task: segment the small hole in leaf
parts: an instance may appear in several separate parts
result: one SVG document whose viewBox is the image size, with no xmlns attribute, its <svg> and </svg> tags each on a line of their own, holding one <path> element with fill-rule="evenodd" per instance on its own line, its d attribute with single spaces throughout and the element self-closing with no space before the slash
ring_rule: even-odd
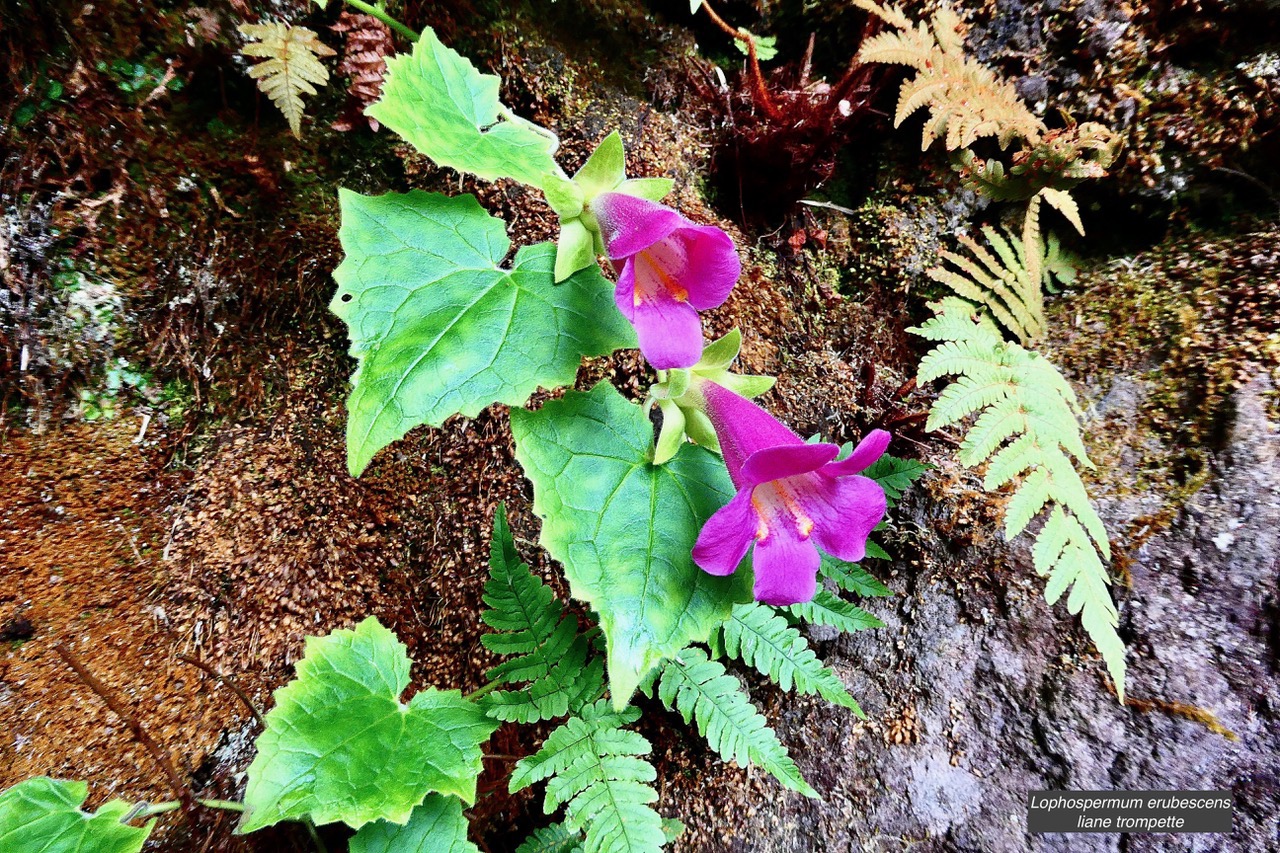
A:
<svg viewBox="0 0 1280 853">
<path fill-rule="evenodd" d="M 353 299 L 352 294 L 348 293 L 344 293 L 341 297 L 341 301 L 345 303 L 349 302 Z"/>
</svg>

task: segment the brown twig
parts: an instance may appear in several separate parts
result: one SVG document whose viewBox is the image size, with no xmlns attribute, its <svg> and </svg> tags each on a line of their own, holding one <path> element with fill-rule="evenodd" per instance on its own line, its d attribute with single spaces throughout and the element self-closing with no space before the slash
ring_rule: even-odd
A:
<svg viewBox="0 0 1280 853">
<path fill-rule="evenodd" d="M 753 99 L 769 118 L 777 121 L 781 120 L 782 116 L 767 89 L 759 63 L 754 36 L 745 30 L 732 27 L 714 11 L 708 3 L 704 1 L 701 6 L 713 23 L 724 32 L 736 40 L 744 42 L 747 46 L 749 75 L 751 79 Z"/>
<path fill-rule="evenodd" d="M 65 645 L 60 643 L 54 646 L 54 650 L 85 684 L 103 700 L 110 710 L 116 714 L 129 728 L 136 740 L 146 749 L 168 778 L 175 796 L 181 802 L 189 820 L 194 814 L 196 804 L 194 796 L 189 787 L 178 773 L 170 758 L 147 733 L 140 723 L 108 690 Z"/>
<path fill-rule="evenodd" d="M 175 658 L 196 667 L 223 684 L 235 694 L 250 712 L 258 723 L 265 727 L 264 717 L 260 710 L 247 694 L 231 677 L 221 673 L 208 664 L 196 658 L 179 653 Z"/>
</svg>

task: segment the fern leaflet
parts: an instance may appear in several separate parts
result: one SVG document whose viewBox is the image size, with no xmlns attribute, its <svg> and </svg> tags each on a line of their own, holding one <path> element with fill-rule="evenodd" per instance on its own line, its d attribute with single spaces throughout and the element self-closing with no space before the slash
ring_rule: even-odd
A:
<svg viewBox="0 0 1280 853">
<path fill-rule="evenodd" d="M 1035 255 L 1041 269 L 1040 280 L 1033 279 L 1023 238 L 985 225 L 982 230 L 991 250 L 964 234 L 957 238 L 969 251 L 973 258 L 943 250 L 939 256 L 955 269 L 940 266 L 928 271 L 929 277 L 946 286 L 964 301 L 985 307 L 996 321 L 1025 345 L 1042 336 L 1046 326 L 1042 285 L 1050 288 L 1053 278 L 1064 284 L 1074 278 L 1074 270 L 1063 254 L 1056 238 L 1049 236 L 1047 254 L 1039 245 L 1038 226 L 1036 230 L 1037 250 Z"/>
<path fill-rule="evenodd" d="M 237 29 L 250 41 L 241 50 L 242 55 L 260 60 L 249 69 L 248 74 L 257 81 L 258 88 L 272 100 L 284 115 L 294 136 L 301 137 L 301 122 L 304 110 L 302 94 L 313 95 L 318 93 L 314 84 L 325 85 L 330 75 L 318 58 L 335 55 L 336 51 L 321 42 L 317 34 L 308 28 L 276 22 L 258 24 L 243 24 Z"/>
<path fill-rule="evenodd" d="M 582 840 L 581 833 L 569 831 L 563 823 L 556 823 L 549 826 L 535 830 L 516 848 L 516 853 L 580 853 Z"/>
<path fill-rule="evenodd" d="M 648 805 L 658 798 L 651 784 L 656 778 L 656 771 L 644 757 L 652 751 L 649 742 L 638 733 L 621 728 L 638 720 L 640 711 L 631 706 L 621 712 L 614 712 L 605 698 L 585 707 L 550 734 L 538 752 L 517 762 L 508 786 L 513 793 L 547 779 L 543 810 L 549 814 L 564 805 L 563 831 L 571 833 L 585 832 L 584 853 L 658 853 L 666 839 L 662 818 Z"/>
<path fill-rule="evenodd" d="M 682 651 L 677 657 L 664 663 L 657 677 L 657 695 L 667 708 L 678 712 L 687 724 L 692 720 L 714 750 L 726 761 L 735 761 L 742 767 L 752 764 L 762 767 L 787 788 L 815 798 L 817 794 L 806 782 L 785 748 L 743 691 L 738 681 L 718 661 L 710 660 L 702 649 L 691 647 Z M 652 680 L 644 689 L 647 695 L 653 695 Z"/>
<path fill-rule="evenodd" d="M 891 590 L 859 565 L 842 561 L 823 553 L 819 571 L 821 577 L 830 580 L 843 590 L 865 597 L 878 597 L 892 595 Z M 868 556 L 872 556 L 870 546 L 874 543 L 868 542 Z"/>
<path fill-rule="evenodd" d="M 856 605 L 839 597 L 824 589 L 820 589 L 811 601 L 786 607 L 785 611 L 794 617 L 808 623 L 829 626 L 846 633 L 884 627 L 884 623 L 874 616 Z"/>
<path fill-rule="evenodd" d="M 513 657 L 490 670 L 487 678 L 507 684 L 529 683 L 520 689 L 495 691 L 485 697 L 486 711 L 494 719 L 527 723 L 563 716 L 595 701 L 603 692 L 603 663 L 598 656 L 592 656 L 588 638 L 579 634 L 577 618 L 567 613 L 550 589 L 519 559 L 506 518 L 505 507 L 500 504 L 496 510 L 490 557 L 490 577 L 482 597 L 488 608 L 480 614 L 484 622 L 501 633 L 482 635 L 482 644 L 492 652 Z"/>
<path fill-rule="evenodd" d="M 837 705 L 851 709 L 860 716 L 865 716 L 837 675 L 819 660 L 802 635 L 781 616 L 771 608 L 753 602 L 735 606 L 732 614 L 723 627 L 724 648 L 728 655 L 741 660 L 775 682 L 786 692 L 792 689 L 805 694 L 817 694 Z"/>
<path fill-rule="evenodd" d="M 1024 531 L 1031 521 L 1048 507 L 1048 517 L 1031 550 L 1036 571 L 1047 578 L 1046 599 L 1053 605 L 1069 587 L 1068 611 L 1077 615 L 1104 659 L 1123 702 L 1126 653 L 1117 632 L 1118 614 L 1109 592 L 1110 579 L 1101 558 L 1111 558 L 1104 525 L 1089 500 L 1074 463 L 1092 467 L 1079 432 L 1079 404 L 1069 384 L 1047 359 L 1003 338 L 986 318 L 973 319 L 974 306 L 956 298 L 933 305 L 940 313 L 913 332 L 940 344 L 922 359 L 918 379 L 922 383 L 948 375 L 960 377 L 943 391 L 931 410 L 927 428 L 932 430 L 978 414 L 960 447 L 959 460 L 967 466 L 987 465 L 983 486 L 990 491 L 1021 477 L 1005 512 L 1005 536 L 1010 539 Z"/>
<path fill-rule="evenodd" d="M 931 468 L 929 464 L 913 460 L 907 460 L 884 454 L 861 474 L 878 482 L 884 490 L 890 509 L 894 506 L 908 487 Z"/>
</svg>

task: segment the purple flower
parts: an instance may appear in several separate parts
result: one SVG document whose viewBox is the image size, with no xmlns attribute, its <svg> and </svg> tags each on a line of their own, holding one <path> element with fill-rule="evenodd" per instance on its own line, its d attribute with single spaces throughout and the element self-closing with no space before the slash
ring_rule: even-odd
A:
<svg viewBox="0 0 1280 853">
<path fill-rule="evenodd" d="M 867 435 L 847 459 L 833 462 L 840 449 L 834 444 L 808 444 L 762 408 L 713 382 L 703 381 L 700 387 L 707 413 L 719 439 L 726 466 L 738 493 L 705 523 L 692 553 L 696 564 L 713 575 L 731 575 L 754 544 L 754 597 L 765 604 L 786 605 L 810 601 L 817 592 L 816 578 L 821 559 L 817 548 L 841 560 L 854 561 L 864 558 L 867 536 L 886 514 L 886 499 L 882 487 L 873 480 L 857 475 L 882 455 L 891 439 L 889 433 L 878 429 Z"/>
<path fill-rule="evenodd" d="M 693 366 L 700 358 L 704 342 L 698 311 L 716 307 L 724 302 L 740 274 L 740 263 L 732 239 L 718 227 L 696 225 L 673 209 L 651 201 L 616 192 L 604 192 L 591 201 L 590 208 L 597 222 L 609 258 L 623 263 L 614 294 L 620 311 L 636 328 L 640 349 L 652 366 L 660 370 Z"/>
</svg>

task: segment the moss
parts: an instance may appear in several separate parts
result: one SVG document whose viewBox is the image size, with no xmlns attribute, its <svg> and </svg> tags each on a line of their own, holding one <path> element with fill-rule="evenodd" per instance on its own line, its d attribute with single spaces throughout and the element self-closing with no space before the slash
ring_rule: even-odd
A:
<svg viewBox="0 0 1280 853">
<path fill-rule="evenodd" d="M 1051 310 L 1051 325 L 1060 335 L 1046 353 L 1096 401 L 1123 377 L 1136 380 L 1136 411 L 1103 412 L 1102 419 L 1090 428 L 1090 453 L 1099 468 L 1092 476 L 1113 496 L 1161 495 L 1160 506 L 1133 521 L 1121 539 L 1131 551 L 1175 520 L 1186 501 L 1208 481 L 1210 457 L 1223 448 L 1232 415 L 1232 394 L 1257 370 L 1280 373 L 1280 231 L 1272 228 L 1245 235 L 1185 234 L 1143 254 L 1082 273 L 1067 298 L 1058 299 Z M 1123 575 L 1127 558 L 1118 555 L 1117 566 Z M 1107 474 L 1112 470 L 1124 470 L 1124 478 Z"/>
</svg>

